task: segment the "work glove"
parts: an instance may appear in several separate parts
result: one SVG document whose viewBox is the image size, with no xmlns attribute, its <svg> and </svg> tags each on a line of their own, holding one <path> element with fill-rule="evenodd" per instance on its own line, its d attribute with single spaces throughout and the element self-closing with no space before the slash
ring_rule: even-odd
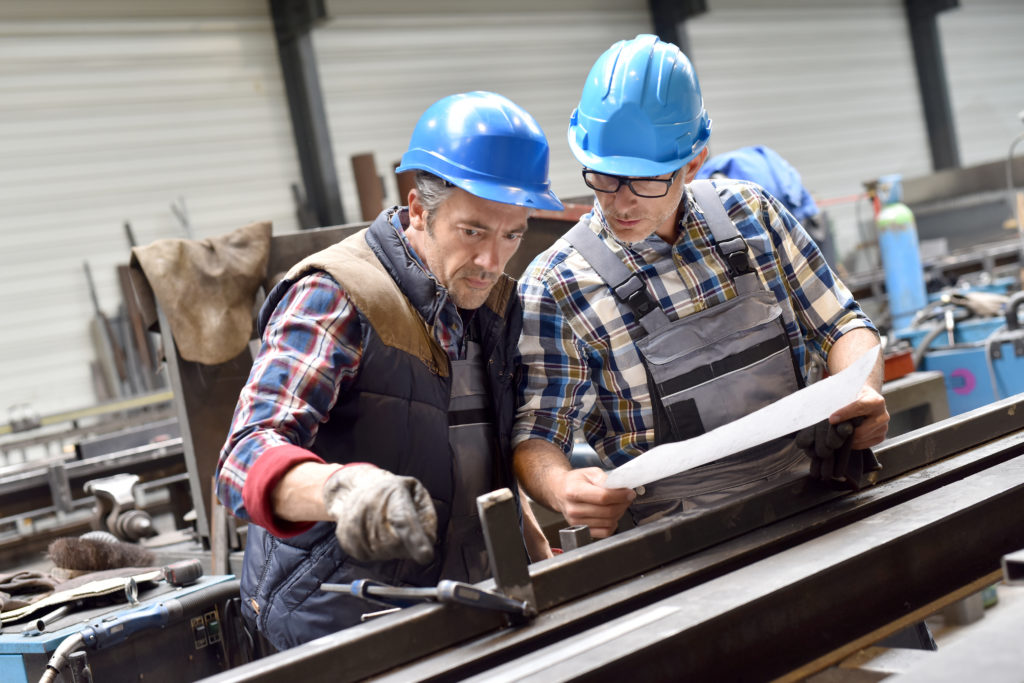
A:
<svg viewBox="0 0 1024 683">
<path fill-rule="evenodd" d="M 866 473 L 881 470 L 881 464 L 870 449 L 855 450 L 851 448 L 853 435 L 856 425 L 864 418 L 857 418 L 832 425 L 827 419 L 805 428 L 797 433 L 795 441 L 797 446 L 802 449 L 811 460 L 810 477 L 832 484 L 838 488 L 858 490 L 864 486 Z"/>
<path fill-rule="evenodd" d="M 328 513 L 336 522 L 336 537 L 343 550 L 350 556 L 361 561 L 375 561 L 410 558 L 421 564 L 428 564 L 433 558 L 436 539 L 437 515 L 427 489 L 416 478 L 396 475 L 371 465 L 354 465 L 339 469 L 328 478 L 323 487 L 323 500 Z"/>
</svg>

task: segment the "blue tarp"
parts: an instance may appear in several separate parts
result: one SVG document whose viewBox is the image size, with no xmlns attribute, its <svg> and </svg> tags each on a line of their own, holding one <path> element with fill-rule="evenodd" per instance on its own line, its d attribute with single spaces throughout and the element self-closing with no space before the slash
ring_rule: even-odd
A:
<svg viewBox="0 0 1024 683">
<path fill-rule="evenodd" d="M 729 178 L 752 181 L 763 187 L 773 196 L 780 200 L 802 224 L 810 217 L 818 214 L 819 210 L 810 194 L 804 187 L 799 173 L 775 151 L 767 147 L 759 145 L 741 148 L 712 157 L 698 171 L 697 178 L 708 178 L 719 172 Z"/>
</svg>

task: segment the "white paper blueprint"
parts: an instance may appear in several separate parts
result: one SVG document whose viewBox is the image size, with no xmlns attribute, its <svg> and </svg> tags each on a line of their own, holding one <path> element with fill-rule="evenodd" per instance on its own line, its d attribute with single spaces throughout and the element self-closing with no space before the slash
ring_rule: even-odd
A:
<svg viewBox="0 0 1024 683">
<path fill-rule="evenodd" d="M 604 486 L 608 488 L 633 488 L 677 474 L 786 435 L 826 419 L 833 413 L 854 401 L 875 366 L 879 351 L 877 346 L 865 353 L 844 370 L 732 422 L 690 439 L 658 446 L 610 472 Z"/>
</svg>

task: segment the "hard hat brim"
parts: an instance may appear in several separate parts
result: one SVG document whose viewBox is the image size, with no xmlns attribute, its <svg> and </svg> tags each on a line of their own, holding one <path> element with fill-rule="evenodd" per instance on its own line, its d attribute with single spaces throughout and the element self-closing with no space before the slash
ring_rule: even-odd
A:
<svg viewBox="0 0 1024 683">
<path fill-rule="evenodd" d="M 460 168 L 458 173 L 453 172 L 453 165 L 440 157 L 417 150 L 408 152 L 403 157 L 403 163 L 396 168 L 396 173 L 415 170 L 422 170 L 433 174 L 477 197 L 491 201 L 530 208 L 556 211 L 564 208 L 562 203 L 547 185 L 540 187 L 528 187 L 498 182 L 480 176 L 473 178 L 461 177 L 472 173 L 464 168 Z"/>
<path fill-rule="evenodd" d="M 576 159 L 586 168 L 611 175 L 635 177 L 653 177 L 673 172 L 683 167 L 700 153 L 700 148 L 691 156 L 682 160 L 676 159 L 665 162 L 657 162 L 642 158 L 625 156 L 601 156 L 586 151 L 576 143 L 574 130 L 570 128 L 568 136 L 568 142 L 571 150 Z"/>
</svg>

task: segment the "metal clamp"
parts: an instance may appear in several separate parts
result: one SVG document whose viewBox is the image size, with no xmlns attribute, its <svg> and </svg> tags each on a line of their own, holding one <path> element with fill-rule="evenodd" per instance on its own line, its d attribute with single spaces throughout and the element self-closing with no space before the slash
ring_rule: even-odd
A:
<svg viewBox="0 0 1024 683">
<path fill-rule="evenodd" d="M 528 567 L 528 557 L 523 544 L 515 498 L 508 487 L 477 497 L 477 506 L 491 569 L 498 590 L 511 598 L 527 603 L 532 607 L 537 604 Z"/>
<path fill-rule="evenodd" d="M 149 514 L 137 508 L 133 490 L 139 481 L 138 475 L 123 473 L 108 477 L 87 481 L 84 487 L 85 491 L 94 495 L 96 500 L 94 512 L 93 527 L 99 530 L 108 530 L 120 540 L 133 542 L 145 537 L 150 537 L 157 534 Z"/>
</svg>

